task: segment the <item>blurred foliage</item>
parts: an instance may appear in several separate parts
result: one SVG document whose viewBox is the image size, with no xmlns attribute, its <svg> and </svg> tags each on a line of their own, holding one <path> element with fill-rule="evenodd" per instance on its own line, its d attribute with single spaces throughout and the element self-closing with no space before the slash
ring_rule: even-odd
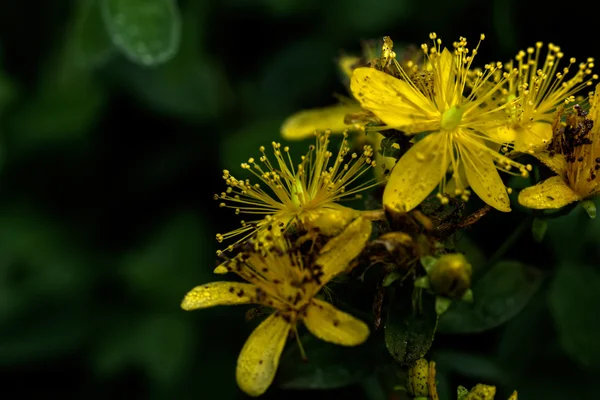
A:
<svg viewBox="0 0 600 400">
<path fill-rule="evenodd" d="M 397 43 L 420 43 L 430 30 L 449 40 L 486 33 L 489 38 L 481 50 L 487 58 L 508 59 L 520 48 L 541 40 L 562 45 L 568 56 L 597 57 L 586 44 L 598 36 L 592 25 L 565 18 L 564 11 L 539 0 L 478 2 L 432 0 L 425 6 L 413 0 L 362 0 L 319 2 L 312 0 L 72 0 L 57 2 L 37 0 L 30 2 L 4 2 L 0 7 L 0 360 L 4 393 L 18 390 L 22 397 L 106 398 L 153 399 L 180 398 L 230 399 L 244 398 L 233 382 L 237 354 L 255 323 L 244 323 L 243 309 L 217 309 L 187 314 L 178 307 L 183 294 L 195 285 L 212 280 L 216 232 L 237 225 L 234 215 L 218 210 L 211 193 L 221 191 L 221 168 L 234 170 L 263 144 L 279 137 L 279 125 L 286 116 L 301 109 L 334 104 L 334 93 L 345 94 L 333 61 L 342 51 L 359 52 L 361 40 L 391 35 Z M 480 381 L 499 386 L 498 398 L 506 398 L 517 387 L 520 399 L 596 398 L 595 378 L 600 370 L 600 326 L 595 315 L 600 303 L 600 225 L 578 206 L 560 218 L 537 216 L 518 229 L 526 215 L 517 206 L 511 215 L 488 215 L 482 223 L 458 235 L 454 246 L 467 254 L 474 267 L 474 304 L 455 303 L 441 321 L 430 355 L 438 364 L 438 385 L 442 399 L 454 398 L 458 383 L 470 387 Z M 320 341 L 305 340 L 309 363 L 301 363 L 295 344 L 290 343 L 275 387 L 267 393 L 266 398 L 303 397 L 307 388 L 316 399 L 336 395 L 378 400 L 400 379 L 385 361 L 385 348 L 340 349 Z M 575 23 L 577 29 L 556 29 L 557 24 Z"/>
</svg>

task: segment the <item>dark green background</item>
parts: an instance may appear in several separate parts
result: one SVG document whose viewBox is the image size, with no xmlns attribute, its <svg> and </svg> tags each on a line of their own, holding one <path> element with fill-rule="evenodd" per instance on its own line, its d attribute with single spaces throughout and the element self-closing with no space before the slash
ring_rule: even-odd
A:
<svg viewBox="0 0 600 400">
<path fill-rule="evenodd" d="M 216 233 L 237 226 L 236 218 L 212 202 L 212 193 L 222 191 L 221 169 L 235 170 L 242 161 L 257 154 L 257 147 L 278 137 L 280 124 L 287 115 L 304 108 L 333 104 L 333 93 L 346 94 L 334 62 L 340 51 L 359 52 L 361 40 L 391 35 L 396 44 L 423 42 L 433 30 L 449 44 L 462 35 L 474 42 L 482 31 L 488 36 L 480 51 L 479 61 L 504 60 L 538 40 L 562 45 L 568 57 L 600 56 L 599 38 L 589 6 L 580 2 L 557 6 L 545 1 L 405 0 L 205 0 L 177 2 L 182 22 L 181 43 L 174 58 L 160 65 L 144 66 L 131 61 L 108 43 L 101 16 L 83 12 L 93 1 L 4 1 L 0 7 L 0 375 L 1 393 L 18 392 L 23 397 L 162 399 L 223 399 L 243 398 L 233 379 L 237 354 L 255 323 L 244 322 L 244 308 L 220 308 L 187 313 L 178 308 L 183 294 L 194 286 L 214 279 Z M 432 354 L 440 366 L 441 388 L 481 381 L 498 384 L 504 399 L 516 387 L 524 399 L 597 398 L 594 382 L 600 362 L 597 314 L 600 290 L 598 241 L 599 227 L 577 209 L 566 218 L 552 221 L 544 243 L 535 245 L 527 228 L 508 254 L 543 270 L 548 278 L 527 308 L 507 325 L 476 337 L 438 336 Z M 517 207 L 510 216 L 491 215 L 474 231 L 484 254 L 489 257 L 527 216 Z M 382 398 L 372 383 L 322 395 L 363 396 L 373 400 Z M 273 389 L 269 398 L 280 398 L 283 393 Z M 296 397 L 321 394 L 293 392 Z"/>
</svg>

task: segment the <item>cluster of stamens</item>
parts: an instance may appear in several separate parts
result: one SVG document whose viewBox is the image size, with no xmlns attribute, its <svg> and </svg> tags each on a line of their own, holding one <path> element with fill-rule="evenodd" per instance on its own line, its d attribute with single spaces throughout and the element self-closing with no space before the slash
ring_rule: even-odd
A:
<svg viewBox="0 0 600 400">
<path fill-rule="evenodd" d="M 359 197 L 360 192 L 376 185 L 376 181 L 372 178 L 363 183 L 356 182 L 368 169 L 376 166 L 373 147 L 369 145 L 364 146 L 360 155 L 352 152 L 345 132 L 337 155 L 330 151 L 329 132 L 316 133 L 316 144 L 309 147 L 309 151 L 301 157 L 300 163 L 295 165 L 292 160 L 289 147 L 277 142 L 272 142 L 274 162 L 267 156 L 265 147 L 261 146 L 258 160 L 251 158 L 240 166 L 245 170 L 250 172 L 260 183 L 254 183 L 247 179 L 237 179 L 227 169 L 222 172 L 227 188 L 223 193 L 214 195 L 214 199 L 220 201 L 219 207 L 233 208 L 236 214 L 250 214 L 259 215 L 261 219 L 249 222 L 242 221 L 242 227 L 228 233 L 215 235 L 219 243 L 229 238 L 245 234 L 238 242 L 242 241 L 257 231 L 273 231 L 284 232 L 302 213 L 312 211 L 332 203 Z"/>
</svg>

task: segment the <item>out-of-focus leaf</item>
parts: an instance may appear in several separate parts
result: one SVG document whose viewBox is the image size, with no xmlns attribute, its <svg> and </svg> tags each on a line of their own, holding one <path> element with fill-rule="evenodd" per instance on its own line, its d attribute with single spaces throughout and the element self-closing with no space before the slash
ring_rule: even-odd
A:
<svg viewBox="0 0 600 400">
<path fill-rule="evenodd" d="M 552 249 L 556 256 L 557 264 L 571 262 L 580 259 L 583 253 L 584 246 L 591 241 L 597 249 L 597 236 L 595 233 L 599 231 L 597 227 L 600 226 L 599 220 L 590 220 L 586 212 L 580 207 L 576 207 L 567 215 L 552 219 L 548 219 L 548 225 L 546 235 L 545 235 L 548 242 L 553 244 Z"/>
<path fill-rule="evenodd" d="M 87 291 L 93 265 L 79 249 L 78 243 L 57 222 L 26 207 L 5 207 L 0 217 L 0 298 L 5 301 L 0 301 L 0 321 L 7 321 L 18 318 L 31 309 L 40 308 L 53 301 L 65 301 L 73 296 L 80 296 Z"/>
<path fill-rule="evenodd" d="M 214 267 L 212 263 L 206 265 L 208 261 L 213 259 L 215 240 L 206 234 L 203 221 L 194 212 L 185 212 L 175 216 L 164 225 L 145 245 L 129 254 L 124 260 L 120 269 L 135 292 L 151 302 L 156 302 L 169 308 L 178 307 L 180 301 L 188 290 L 210 277 Z"/>
<path fill-rule="evenodd" d="M 177 52 L 179 48 L 181 35 L 181 24 L 180 15 L 175 0 L 100 0 L 106 28 L 114 43 L 131 61 L 148 66 L 160 64 L 170 60 Z"/>
<path fill-rule="evenodd" d="M 74 41 L 76 58 L 78 63 L 85 67 L 89 66 L 94 67 L 100 66 L 106 62 L 112 55 L 116 53 L 116 49 L 113 44 L 105 28 L 100 4 L 104 0 L 84 0 L 79 2 L 81 4 L 74 31 L 75 36 Z"/>
<path fill-rule="evenodd" d="M 111 375 L 133 365 L 144 369 L 151 379 L 164 384 L 170 384 L 184 377 L 184 373 L 190 364 L 195 342 L 199 340 L 198 334 L 187 321 L 182 319 L 180 315 L 158 315 L 154 314 L 124 321 L 119 325 L 111 327 L 110 333 L 105 335 L 103 343 L 99 347 L 94 361 L 97 371 L 102 374 Z"/>
<path fill-rule="evenodd" d="M 396 25 L 410 17 L 412 3 L 407 1 L 387 0 L 377 0 L 366 2 L 359 0 L 334 0 L 332 6 L 326 9 L 325 19 L 337 22 L 331 26 L 333 35 L 343 33 L 347 35 L 362 32 L 367 32 L 380 31 L 384 26 Z M 341 31 L 341 27 L 346 29 Z"/>
<path fill-rule="evenodd" d="M 507 377 L 506 373 L 498 363 L 489 357 L 484 355 L 461 352 L 449 350 L 443 350 L 435 352 L 434 360 L 438 366 L 442 366 L 459 374 L 462 376 L 471 378 L 474 380 L 486 382 L 492 382 L 496 384 L 503 384 L 507 382 Z"/>
<path fill-rule="evenodd" d="M 598 317 L 598 310 L 600 306 L 600 272 L 589 265 L 563 264 L 557 271 L 549 291 L 549 302 L 551 311 L 556 323 L 562 345 L 567 352 L 576 360 L 583 365 L 597 369 L 600 368 L 600 346 L 598 340 L 600 336 L 600 321 Z"/>
<path fill-rule="evenodd" d="M 302 361 L 301 355 L 298 346 L 294 346 L 284 353 L 282 357 L 277 378 L 278 386 L 287 389 L 331 389 L 343 387 L 358 382 L 374 371 L 378 353 L 375 349 L 375 342 L 370 340 L 358 347 L 347 347 L 331 344 L 316 338 L 310 334 L 303 336 L 301 340 L 308 357 L 308 362 Z"/>
<path fill-rule="evenodd" d="M 338 50 L 332 43 L 314 36 L 305 38 L 290 44 L 272 56 L 259 77 L 256 85 L 249 85 L 244 88 L 243 97 L 245 108 L 251 112 L 261 115 L 275 116 L 281 115 L 280 123 L 290 114 L 299 111 L 298 106 L 304 103 L 309 99 L 314 99 L 315 93 L 321 93 L 330 78 L 334 78 L 335 70 L 334 60 Z M 314 104 L 310 107 L 324 106 L 327 104 Z M 334 102 L 332 93 L 332 103 Z"/>
<path fill-rule="evenodd" d="M 413 309 L 413 298 L 411 290 L 397 290 L 391 300 L 385 324 L 385 343 L 390 353 L 396 361 L 403 365 L 409 365 L 418 359 L 424 357 L 432 344 L 437 323 L 437 315 L 435 309 L 435 297 L 424 293 L 421 297 L 421 310 Z"/>
<path fill-rule="evenodd" d="M 88 133 L 106 99 L 104 90 L 93 82 L 90 77 L 83 75 L 55 76 L 44 83 L 33 99 L 17 110 L 11 121 L 11 141 L 18 142 L 18 147 L 27 147 L 59 140 L 64 140 L 82 136 Z"/>
<path fill-rule="evenodd" d="M 15 99 L 17 92 L 16 88 L 13 82 L 9 76 L 0 68 L 0 116 L 2 116 L 5 108 L 9 104 Z"/>
<path fill-rule="evenodd" d="M 38 312 L 32 317 L 21 317 L 18 324 L 0 327 L 0 366 L 11 366 L 59 355 L 80 346 L 88 334 L 87 322 L 83 313 L 64 309 L 58 312 L 54 307 L 51 311 L 47 300 L 44 312 Z"/>
<path fill-rule="evenodd" d="M 319 6 L 318 1 L 312 0 L 226 0 L 222 1 L 228 6 L 247 7 L 258 7 L 264 9 L 274 16 L 283 16 L 292 15 L 296 16 L 304 11 L 312 9 Z"/>
<path fill-rule="evenodd" d="M 541 272 L 535 268 L 515 261 L 504 261 L 494 265 L 481 280 L 476 283 L 473 288 L 474 303 L 455 302 L 440 318 L 438 331 L 445 333 L 470 333 L 481 332 L 499 326 L 509 320 L 520 312 L 539 288 L 543 278 Z"/>
<path fill-rule="evenodd" d="M 31 98 L 23 99 L 8 120 L 8 140 L 13 147 L 19 149 L 33 147 L 57 141 L 83 137 L 89 132 L 106 100 L 107 96 L 106 89 L 98 83 L 90 71 L 82 67 L 78 60 L 77 46 L 78 36 L 78 24 L 74 23 L 72 28 L 65 33 L 65 39 L 61 46 L 53 51 L 50 59 L 40 65 L 40 78 L 35 92 Z"/>
<path fill-rule="evenodd" d="M 549 328 L 545 320 L 547 317 L 547 310 L 546 293 L 541 289 L 531 300 L 521 313 L 506 324 L 497 347 L 497 360 L 500 365 L 513 376 L 527 376 L 527 371 L 531 369 L 531 365 L 539 356 L 539 354 L 545 352 L 544 346 L 548 341 L 540 338 L 548 337 L 546 334 Z"/>
<path fill-rule="evenodd" d="M 204 53 L 204 44 L 202 40 L 204 26 L 198 16 L 206 15 L 204 2 L 191 2 L 193 7 L 184 9 L 183 20 L 183 36 L 180 51 L 167 63 L 151 68 L 146 68 L 135 64 L 123 62 L 115 62 L 110 70 L 121 82 L 128 91 L 140 101 L 157 111 L 196 123 L 216 118 L 232 102 L 232 94 L 226 77 L 215 59 Z"/>
</svg>

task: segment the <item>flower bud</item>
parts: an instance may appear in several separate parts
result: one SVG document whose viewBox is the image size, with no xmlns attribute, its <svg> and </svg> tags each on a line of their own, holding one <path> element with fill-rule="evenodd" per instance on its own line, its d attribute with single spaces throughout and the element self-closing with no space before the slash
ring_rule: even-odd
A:
<svg viewBox="0 0 600 400">
<path fill-rule="evenodd" d="M 463 254 L 447 254 L 441 256 L 435 266 L 429 274 L 429 278 L 432 288 L 436 294 L 452 298 L 460 298 L 469 289 L 471 284 L 472 268 L 465 258 Z"/>
</svg>

